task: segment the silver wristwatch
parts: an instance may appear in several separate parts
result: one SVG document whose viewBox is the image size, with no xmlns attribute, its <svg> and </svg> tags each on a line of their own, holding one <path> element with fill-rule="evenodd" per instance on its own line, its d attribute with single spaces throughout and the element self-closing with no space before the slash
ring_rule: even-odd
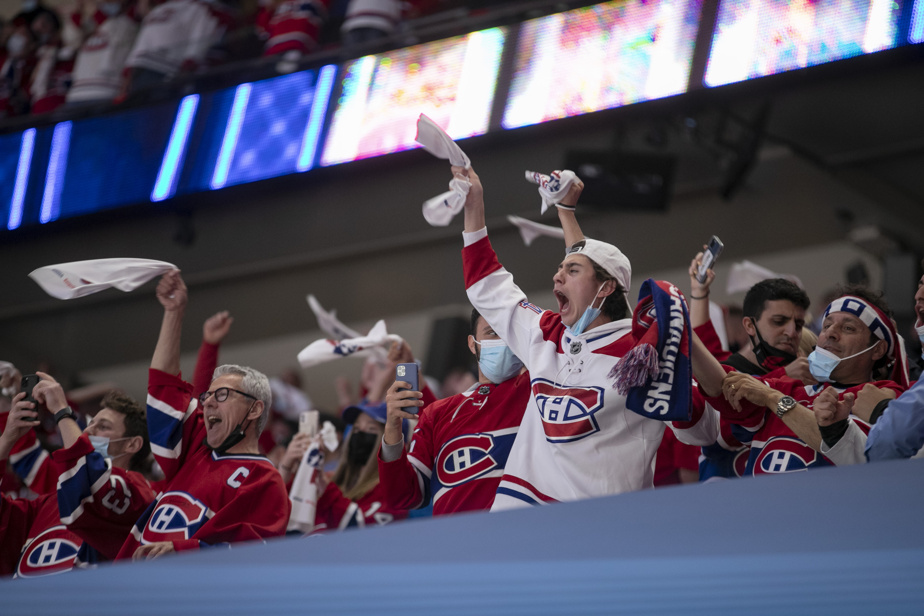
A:
<svg viewBox="0 0 924 616">
<path fill-rule="evenodd" d="M 777 416 L 781 418 L 788 412 L 794 408 L 797 404 L 796 400 L 790 396 L 783 396 L 777 403 L 775 412 Z"/>
</svg>

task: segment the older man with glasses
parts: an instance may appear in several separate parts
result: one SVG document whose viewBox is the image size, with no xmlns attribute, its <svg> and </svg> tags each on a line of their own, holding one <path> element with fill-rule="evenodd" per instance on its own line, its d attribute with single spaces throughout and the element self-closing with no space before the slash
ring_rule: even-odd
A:
<svg viewBox="0 0 924 616">
<path fill-rule="evenodd" d="M 157 288 L 157 296 L 165 311 L 149 377 L 147 416 L 152 450 L 166 476 L 164 490 L 139 519 L 119 553 L 119 558 L 152 559 L 171 552 L 284 535 L 290 512 L 290 505 L 284 483 L 272 463 L 259 453 L 258 438 L 268 419 L 271 396 L 268 379 L 261 373 L 248 367 L 225 365 L 216 368 L 210 389 L 194 399 L 192 386 L 180 378 L 180 336 L 187 299 L 186 288 L 178 270 L 164 275 Z"/>
</svg>

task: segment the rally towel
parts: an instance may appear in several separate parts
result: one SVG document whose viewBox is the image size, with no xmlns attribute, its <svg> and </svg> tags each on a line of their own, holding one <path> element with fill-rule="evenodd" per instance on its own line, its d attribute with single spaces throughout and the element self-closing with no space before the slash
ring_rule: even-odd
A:
<svg viewBox="0 0 924 616">
<path fill-rule="evenodd" d="M 366 336 L 340 340 L 323 339 L 313 342 L 300 352 L 297 357 L 300 364 L 304 369 L 339 358 L 364 354 L 378 347 L 388 348 L 394 342 L 404 342 L 400 336 L 387 333 L 386 326 L 384 320 L 379 320 Z"/>
<path fill-rule="evenodd" d="M 325 311 L 317 299 L 312 293 L 307 296 L 307 301 L 317 320 L 321 330 L 332 338 L 337 340 L 341 340 L 347 338 L 357 338 L 361 336 L 358 332 L 347 326 L 337 319 L 336 314 L 336 310 Z"/>
<path fill-rule="evenodd" d="M 560 239 L 564 239 L 564 230 L 559 227 L 544 225 L 519 216 L 507 215 L 508 221 L 518 227 L 522 238 L 526 246 L 530 246 L 535 239 L 541 236 L 546 236 Z"/>
<path fill-rule="evenodd" d="M 308 448 L 303 456 L 289 492 L 291 511 L 287 531 L 296 531 L 308 534 L 314 530 L 318 495 L 317 479 L 323 471 L 324 461 L 324 453 L 320 446 L 321 441 L 329 451 L 335 451 L 339 444 L 337 438 L 335 428 L 331 422 L 326 421 L 318 435 Z"/>
<path fill-rule="evenodd" d="M 525 172 L 525 177 L 527 181 L 539 185 L 539 192 L 541 199 L 541 214 L 544 214 L 548 209 L 561 201 L 567 193 L 573 183 L 578 179 L 574 172 L 567 170 L 562 171 L 554 171 L 549 175 L 545 175 L 538 172 L 528 171 Z"/>
<path fill-rule="evenodd" d="M 50 295 L 63 300 L 86 296 L 110 288 L 115 288 L 125 292 L 132 291 L 159 275 L 178 268 L 174 265 L 166 262 L 145 259 L 125 258 L 109 258 L 65 263 L 43 267 L 35 270 L 28 275 Z"/>
<path fill-rule="evenodd" d="M 437 124 L 424 114 L 420 114 L 417 124 L 417 134 L 415 140 L 428 152 L 439 158 L 447 160 L 454 166 L 470 168 L 471 164 L 469 158 L 446 132 Z M 462 176 L 456 176 L 449 184 L 450 190 L 428 200 L 423 205 L 423 214 L 428 223 L 434 226 L 446 226 L 462 209 L 471 186 L 470 182 Z"/>
<path fill-rule="evenodd" d="M 436 157 L 450 161 L 453 166 L 469 168 L 471 164 L 468 157 L 448 134 L 437 124 L 427 116 L 421 113 L 417 123 L 417 133 L 415 140 L 427 151 Z"/>
<path fill-rule="evenodd" d="M 614 379 L 612 387 L 620 394 L 627 397 L 627 408 L 643 416 L 664 421 L 690 421 L 692 412 L 692 368 L 690 355 L 691 333 L 689 314 L 683 295 L 678 288 L 669 282 L 647 279 L 639 291 L 639 301 L 633 313 L 632 335 L 636 341 L 635 346 L 621 358 L 608 375 Z"/>
</svg>

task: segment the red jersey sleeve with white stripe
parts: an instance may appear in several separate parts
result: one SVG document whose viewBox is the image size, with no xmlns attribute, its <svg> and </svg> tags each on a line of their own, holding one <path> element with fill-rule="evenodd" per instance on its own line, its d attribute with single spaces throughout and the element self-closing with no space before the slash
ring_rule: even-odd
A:
<svg viewBox="0 0 924 616">
<path fill-rule="evenodd" d="M 47 452 L 38 440 L 34 430 L 30 429 L 15 443 L 10 453 L 9 462 L 13 471 L 27 487 L 38 494 L 54 493 L 56 489 L 58 469 Z M 9 413 L 0 413 L 0 433 L 5 429 Z"/>
<path fill-rule="evenodd" d="M 393 508 L 386 504 L 385 489 L 381 482 L 357 501 L 352 501 L 346 498 L 336 484 L 330 482 L 318 502 L 316 515 L 317 521 L 316 530 L 339 530 L 387 524 L 395 520 L 407 518 L 407 509 Z"/>
<path fill-rule="evenodd" d="M 514 282 L 513 276 L 501 266 L 488 238 L 485 237 L 463 248 L 462 255 L 465 283 L 469 300 L 511 350 L 529 367 L 529 350 L 532 343 L 531 331 L 540 327 L 544 310 L 529 303 L 525 295 Z"/>
<path fill-rule="evenodd" d="M 133 525 L 155 498 L 155 494 L 146 479 L 139 473 L 112 467 L 110 462 L 96 452 L 86 435 L 82 435 L 75 444 L 52 454 L 55 461 L 62 469 L 58 484 L 57 502 L 61 521 L 72 532 L 88 543 L 107 559 L 114 559 L 128 536 Z"/>
<path fill-rule="evenodd" d="M 205 438 L 205 429 L 203 415 L 197 401 L 193 396 L 193 387 L 179 377 L 151 368 L 149 372 L 149 379 L 147 403 L 147 420 L 151 449 L 165 475 L 165 480 L 168 484 L 185 462 L 187 453 Z"/>
<path fill-rule="evenodd" d="M 694 331 L 709 351 L 718 361 L 722 362 L 726 360 L 732 353 L 723 349 L 721 343 L 720 339 L 711 320 L 693 329 Z"/>
</svg>

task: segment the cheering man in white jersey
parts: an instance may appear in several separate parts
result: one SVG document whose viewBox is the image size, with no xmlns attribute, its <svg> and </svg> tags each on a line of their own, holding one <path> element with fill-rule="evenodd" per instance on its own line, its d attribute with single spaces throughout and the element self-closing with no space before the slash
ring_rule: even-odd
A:
<svg viewBox="0 0 924 616">
<path fill-rule="evenodd" d="M 465 279 L 469 300 L 530 371 L 532 394 L 491 510 L 587 498 L 652 487 L 655 454 L 662 439 L 664 422 L 635 413 L 626 407 L 626 397 L 611 388 L 613 367 L 637 344 L 626 294 L 631 284 L 631 267 L 628 259 L 613 245 L 584 238 L 573 212 L 583 184 L 578 181 L 557 207 L 569 251 L 552 279 L 560 313 L 544 310 L 532 305 L 498 261 L 486 234 L 482 185 L 474 170 L 453 166 L 453 173 L 468 177 L 472 185 L 465 206 L 465 225 L 463 257 Z M 691 421 L 671 425 L 682 442 L 693 444 L 713 443 L 719 431 L 716 412 L 695 402 Z"/>
</svg>

